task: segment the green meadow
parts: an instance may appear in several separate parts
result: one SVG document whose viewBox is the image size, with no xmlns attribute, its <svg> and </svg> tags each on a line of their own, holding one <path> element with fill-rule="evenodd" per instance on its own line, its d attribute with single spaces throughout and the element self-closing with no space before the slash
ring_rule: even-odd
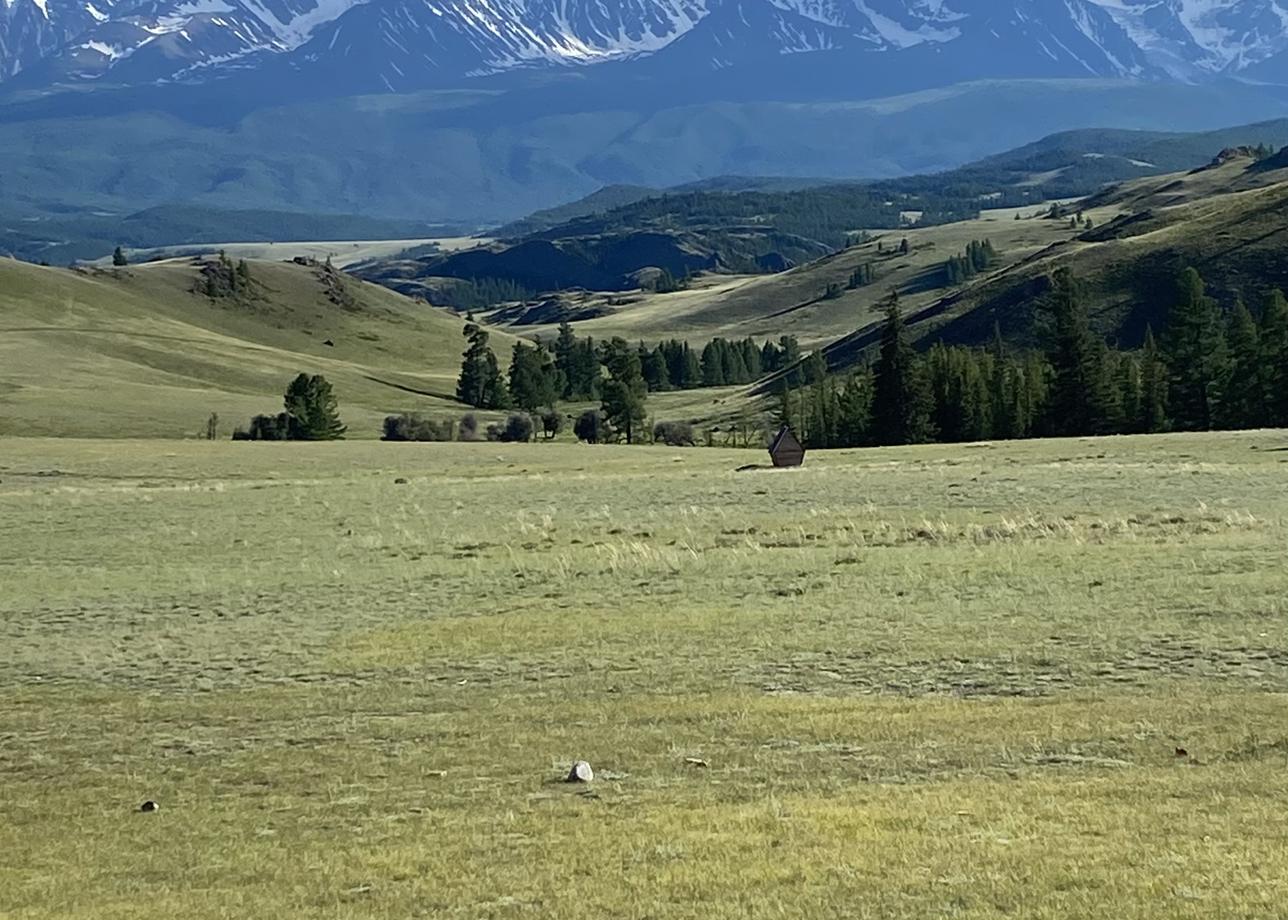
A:
<svg viewBox="0 0 1288 920">
<path fill-rule="evenodd" d="M 0 440 L 0 918 L 488 917 L 649 918 L 797 917 L 1258 918 L 1284 916 L 1288 896 L 1288 440 L 1281 431 L 813 453 L 800 471 L 735 470 L 765 458 L 752 451 L 534 445 Z M 593 783 L 560 782 L 575 759 L 593 764 Z"/>
</svg>

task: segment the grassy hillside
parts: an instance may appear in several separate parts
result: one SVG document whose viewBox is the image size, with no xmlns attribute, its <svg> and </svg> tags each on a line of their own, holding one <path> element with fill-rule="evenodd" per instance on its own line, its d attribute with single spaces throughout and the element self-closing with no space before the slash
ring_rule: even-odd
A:
<svg viewBox="0 0 1288 920">
<path fill-rule="evenodd" d="M 0 440 L 0 770 L 1 915 L 27 920 L 321 917 L 350 920 L 423 916 L 743 920 L 747 917 L 1188 920 L 1281 917 L 1288 898 L 1288 454 L 1283 433 L 1258 432 L 811 453 L 803 470 L 733 472 L 763 452 L 551 445 L 227 444 Z M 560 783 L 574 759 L 589 760 L 597 776 L 588 786 Z"/>
<path fill-rule="evenodd" d="M 1141 340 L 1147 323 L 1158 329 L 1165 324 L 1170 295 L 1182 267 L 1194 266 L 1209 284 L 1209 292 L 1228 308 L 1240 295 L 1255 306 L 1270 288 L 1288 289 L 1288 169 L 1267 167 L 1244 156 L 1188 173 L 1138 181 L 1088 200 L 1088 213 L 1097 223 L 1096 228 L 1043 252 L 1008 271 L 980 279 L 964 291 L 933 303 L 917 326 L 920 336 L 975 343 L 988 339 L 995 321 L 1009 338 L 1032 342 L 1036 326 L 1035 306 L 1049 276 L 1059 267 L 1068 267 L 1085 286 L 1093 322 L 1098 331 L 1131 347 Z"/>
<path fill-rule="evenodd" d="M 982 212 L 978 219 L 925 228 L 878 233 L 873 240 L 779 274 L 754 276 L 704 276 L 689 290 L 666 294 L 609 295 L 571 292 L 558 296 L 568 313 L 594 316 L 574 324 L 580 333 L 600 338 L 616 335 L 649 341 L 678 336 L 700 343 L 715 337 L 770 339 L 790 333 L 808 348 L 826 344 L 877 318 L 879 302 L 894 288 L 900 290 L 907 310 L 917 310 L 938 300 L 944 293 L 938 274 L 943 263 L 976 239 L 990 239 L 1000 253 L 999 270 L 1076 236 L 1067 221 L 1045 219 L 1046 205 L 1039 202 L 1028 208 Z M 856 267 L 871 262 L 875 276 L 871 284 L 830 299 L 824 296 L 830 284 L 846 284 Z M 512 331 L 549 337 L 558 323 L 525 323 L 511 326 Z M 515 322 L 508 312 L 496 316 L 505 323 Z M 909 240 L 909 253 L 900 253 L 900 243 Z"/>
<path fill-rule="evenodd" d="M 611 298 L 578 292 L 562 295 L 567 312 L 588 317 L 574 324 L 583 334 L 651 340 L 677 335 L 698 343 L 716 336 L 769 338 L 792 333 L 808 348 L 826 346 L 829 363 L 837 369 L 852 365 L 877 341 L 881 300 L 897 289 L 912 335 L 923 342 L 938 340 L 979 344 L 991 337 L 995 322 L 1012 341 L 1040 345 L 1038 306 L 1052 272 L 1067 265 L 1085 284 L 1095 326 L 1100 332 L 1129 346 L 1139 341 L 1148 322 L 1161 329 L 1173 283 L 1182 266 L 1194 265 L 1209 283 L 1212 294 L 1228 306 L 1240 295 L 1255 304 L 1270 287 L 1288 288 L 1288 163 L 1237 156 L 1213 166 L 1125 183 L 1075 206 L 1093 221 L 1094 229 L 1070 228 L 1069 218 L 1047 219 L 1042 207 L 985 212 L 976 220 L 896 232 L 775 276 L 702 278 L 691 290 L 662 295 L 642 294 Z M 940 270 L 945 260 L 975 239 L 988 238 L 1001 253 L 995 267 L 964 284 L 950 287 Z M 857 265 L 872 263 L 874 282 L 833 299 L 823 296 L 829 285 L 844 284 Z M 554 335 L 554 325 L 523 325 L 524 334 Z M 895 248 L 906 237 L 911 249 L 905 256 Z M 496 318 L 512 323 L 512 315 L 502 310 Z"/>
<path fill-rule="evenodd" d="M 334 383 L 352 437 L 378 437 L 380 417 L 393 410 L 462 411 L 452 400 L 463 343 L 461 319 L 352 278 L 343 282 L 353 301 L 345 306 L 333 302 L 319 267 L 257 261 L 250 266 L 261 293 L 251 301 L 215 300 L 193 293 L 199 269 L 191 260 L 176 260 L 114 270 L 71 271 L 0 260 L 0 433 L 27 435 L 177 437 L 196 435 L 211 412 L 219 413 L 224 437 L 255 413 L 279 410 L 284 385 L 298 372 L 322 373 Z M 508 355 L 510 340 L 500 333 L 495 344 L 503 359 Z"/>
</svg>

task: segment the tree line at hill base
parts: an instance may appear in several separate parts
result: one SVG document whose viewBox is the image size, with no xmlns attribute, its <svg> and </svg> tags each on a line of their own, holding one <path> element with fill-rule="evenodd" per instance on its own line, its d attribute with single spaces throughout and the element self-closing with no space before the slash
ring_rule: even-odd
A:
<svg viewBox="0 0 1288 920">
<path fill-rule="evenodd" d="M 877 361 L 845 377 L 830 374 L 821 351 L 801 358 L 799 345 L 788 335 L 758 347 L 751 341 L 712 340 L 698 354 L 678 339 L 648 347 L 616 338 L 601 343 L 577 338 L 565 323 L 553 347 L 516 342 L 507 376 L 503 375 L 485 329 L 469 323 L 457 394 L 462 403 L 484 409 L 515 409 L 506 420 L 483 429 L 471 413 L 456 423 L 406 414 L 386 417 L 382 436 L 389 441 L 477 440 L 530 441 L 539 432 L 551 440 L 565 428 L 560 400 L 600 400 L 600 408 L 585 410 L 572 425 L 575 436 L 590 443 L 651 441 L 677 445 L 696 444 L 691 421 L 660 421 L 648 429 L 647 393 L 677 386 L 747 383 L 767 373 L 779 373 L 780 393 L 773 423 L 791 425 L 808 448 L 824 448 L 1192 430 L 1288 427 L 1288 302 L 1278 290 L 1265 296 L 1257 317 L 1240 301 L 1226 318 L 1195 269 L 1187 268 L 1177 278 L 1166 325 L 1158 338 L 1147 328 L 1142 349 L 1112 349 L 1092 332 L 1081 286 L 1068 269 L 1058 270 L 1041 307 L 1048 341 L 1046 351 L 1009 349 L 997 331 L 989 348 L 937 345 L 917 353 L 905 328 L 896 292 L 889 296 Z M 232 436 L 239 440 L 333 440 L 344 435 L 333 388 L 322 376 L 301 374 L 287 386 L 282 413 L 257 416 Z M 751 428 L 744 426 L 744 445 L 752 444 Z"/>
<path fill-rule="evenodd" d="M 553 346 L 521 342 L 514 346 L 507 378 L 489 342 L 489 333 L 474 323 L 464 327 L 468 342 L 458 379 L 457 396 L 465 404 L 482 409 L 520 408 L 529 411 L 554 405 L 557 400 L 581 401 L 599 399 L 614 355 L 630 348 L 623 338 L 597 343 L 590 337 L 578 339 L 568 322 L 562 323 Z M 749 337 L 737 342 L 717 337 L 696 351 L 685 341 L 673 339 L 650 346 L 641 341 L 634 348 L 647 393 L 747 384 L 784 369 L 793 384 L 815 381 L 809 374 L 817 371 L 817 366 L 798 368 L 802 351 L 794 335 L 758 345 Z"/>
<path fill-rule="evenodd" d="M 790 384 L 814 383 L 827 373 L 820 354 L 801 361 L 800 345 L 792 335 L 757 346 L 750 337 L 737 342 L 716 337 L 698 352 L 677 338 L 648 347 L 643 341 L 634 346 L 618 336 L 597 344 L 592 338 L 578 339 L 569 324 L 563 323 L 552 347 L 521 342 L 514 344 L 508 375 L 504 375 L 486 330 L 473 323 L 463 329 L 467 339 L 456 394 L 459 401 L 479 409 L 494 410 L 514 409 L 546 419 L 561 401 L 601 401 L 597 417 L 584 416 L 574 428 L 580 439 L 595 442 L 620 439 L 632 444 L 641 438 L 641 426 L 647 418 L 646 399 L 650 392 L 746 384 L 781 370 Z M 659 422 L 663 429 L 653 431 L 654 439 L 677 443 L 692 442 L 691 422 Z"/>
<path fill-rule="evenodd" d="M 990 348 L 937 345 L 919 354 L 909 341 L 896 294 L 887 299 L 879 355 L 875 363 L 845 377 L 828 376 L 807 387 L 782 387 L 777 415 L 798 432 L 807 446 L 824 448 L 1060 436 L 1075 436 L 1288 426 L 1288 302 L 1278 290 L 1266 295 L 1257 319 L 1241 301 L 1227 318 L 1206 291 L 1198 271 L 1188 267 L 1178 277 L 1165 328 L 1158 337 L 1148 328 L 1142 349 L 1114 350 L 1091 331 L 1081 285 L 1066 268 L 1057 271 L 1043 309 L 1048 341 L 1046 351 L 1010 351 L 997 333 Z"/>
</svg>

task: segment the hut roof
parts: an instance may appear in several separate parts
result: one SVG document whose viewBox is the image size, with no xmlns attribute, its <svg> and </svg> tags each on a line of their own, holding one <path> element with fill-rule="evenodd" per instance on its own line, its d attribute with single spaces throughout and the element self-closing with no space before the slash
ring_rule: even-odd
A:
<svg viewBox="0 0 1288 920">
<path fill-rule="evenodd" d="M 803 460 L 805 451 L 803 446 L 788 426 L 784 425 L 780 429 L 769 446 L 769 453 L 774 460 L 776 466 L 798 466 Z"/>
</svg>

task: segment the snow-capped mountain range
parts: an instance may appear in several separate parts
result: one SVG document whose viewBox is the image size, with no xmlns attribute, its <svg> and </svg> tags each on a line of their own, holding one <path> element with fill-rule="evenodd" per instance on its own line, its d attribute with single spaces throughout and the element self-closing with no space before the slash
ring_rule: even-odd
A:
<svg viewBox="0 0 1288 920">
<path fill-rule="evenodd" d="M 33 88 L 93 81 L 104 86 L 199 81 L 233 72 L 267 68 L 317 74 L 353 92 L 394 91 L 455 84 L 473 77 L 528 68 L 581 66 L 614 61 L 648 62 L 652 68 L 714 71 L 802 56 L 856 64 L 866 74 L 879 67 L 939 67 L 955 79 L 1000 76 L 1091 76 L 1198 81 L 1217 75 L 1281 81 L 1288 77 L 1288 0 L 0 0 L 0 80 Z"/>
</svg>

